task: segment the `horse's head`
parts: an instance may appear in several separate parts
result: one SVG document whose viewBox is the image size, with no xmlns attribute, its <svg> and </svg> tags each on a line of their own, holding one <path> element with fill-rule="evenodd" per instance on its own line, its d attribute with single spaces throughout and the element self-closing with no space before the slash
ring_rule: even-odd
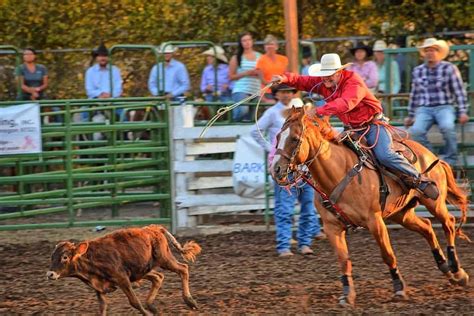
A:
<svg viewBox="0 0 474 316">
<path fill-rule="evenodd" d="M 317 156 L 321 148 L 321 142 L 323 138 L 327 139 L 334 137 L 332 129 L 327 119 L 319 118 L 311 119 L 305 115 L 306 111 L 306 107 L 295 108 L 293 107 L 286 111 L 286 120 L 281 130 L 277 136 L 276 152 L 272 163 L 271 170 L 272 175 L 276 182 L 282 185 L 287 183 L 287 178 L 290 173 L 296 170 L 298 166 Z"/>
</svg>

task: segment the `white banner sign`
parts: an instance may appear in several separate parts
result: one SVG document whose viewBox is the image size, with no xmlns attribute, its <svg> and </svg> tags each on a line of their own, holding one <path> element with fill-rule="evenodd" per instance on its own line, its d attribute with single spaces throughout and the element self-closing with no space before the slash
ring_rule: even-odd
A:
<svg viewBox="0 0 474 316">
<path fill-rule="evenodd" d="M 42 152 L 40 113 L 40 108 L 39 104 L 23 104 L 19 105 L 6 107 L 0 107 L 0 155 L 7 155 L 29 153 L 38 153 Z"/>
<path fill-rule="evenodd" d="M 246 197 L 261 198 L 265 196 L 265 178 L 266 174 L 265 167 L 265 155 L 264 151 L 258 143 L 250 136 L 243 136 L 237 140 L 233 163 L 233 183 L 234 191 L 238 196 Z"/>
</svg>

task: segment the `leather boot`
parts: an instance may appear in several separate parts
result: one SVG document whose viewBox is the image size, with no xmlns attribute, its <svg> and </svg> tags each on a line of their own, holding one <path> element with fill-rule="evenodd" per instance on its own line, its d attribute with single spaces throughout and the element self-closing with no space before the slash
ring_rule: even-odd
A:
<svg viewBox="0 0 474 316">
<path fill-rule="evenodd" d="M 436 185 L 433 181 L 426 177 L 422 175 L 416 177 L 405 175 L 403 175 L 402 178 L 403 181 L 409 188 L 417 190 L 425 196 L 435 201 L 439 196 L 439 191 Z"/>
</svg>

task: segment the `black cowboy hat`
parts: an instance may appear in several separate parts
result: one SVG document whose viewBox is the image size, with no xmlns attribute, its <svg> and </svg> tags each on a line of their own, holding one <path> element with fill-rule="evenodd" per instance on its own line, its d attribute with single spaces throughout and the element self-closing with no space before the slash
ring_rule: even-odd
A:
<svg viewBox="0 0 474 316">
<path fill-rule="evenodd" d="M 105 43 L 100 43 L 99 47 L 95 49 L 92 51 L 92 55 L 93 57 L 102 56 L 108 56 L 109 54 L 108 50 L 104 44 Z"/>
<path fill-rule="evenodd" d="M 296 93 L 297 91 L 297 89 L 286 84 L 277 84 L 279 85 L 272 86 L 271 91 L 272 89 L 272 94 L 274 94 L 274 95 L 279 91 L 293 91 L 291 92 Z"/>
<path fill-rule="evenodd" d="M 356 50 L 361 49 L 365 50 L 366 52 L 367 57 L 371 57 L 373 55 L 373 51 L 371 47 L 363 44 L 362 43 L 358 43 L 355 47 L 350 49 L 351 54 L 354 56 L 356 51 Z"/>
</svg>

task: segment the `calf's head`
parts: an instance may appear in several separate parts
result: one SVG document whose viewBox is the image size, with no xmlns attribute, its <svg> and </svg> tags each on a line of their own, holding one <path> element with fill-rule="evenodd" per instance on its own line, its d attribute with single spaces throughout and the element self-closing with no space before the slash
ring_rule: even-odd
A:
<svg viewBox="0 0 474 316">
<path fill-rule="evenodd" d="M 54 280 L 64 277 L 70 276 L 74 274 L 75 270 L 75 263 L 79 257 L 86 253 L 88 248 L 88 242 L 82 242 L 76 246 L 74 243 L 66 241 L 57 244 L 51 256 L 51 263 L 49 271 L 46 273 L 47 279 Z"/>
</svg>

